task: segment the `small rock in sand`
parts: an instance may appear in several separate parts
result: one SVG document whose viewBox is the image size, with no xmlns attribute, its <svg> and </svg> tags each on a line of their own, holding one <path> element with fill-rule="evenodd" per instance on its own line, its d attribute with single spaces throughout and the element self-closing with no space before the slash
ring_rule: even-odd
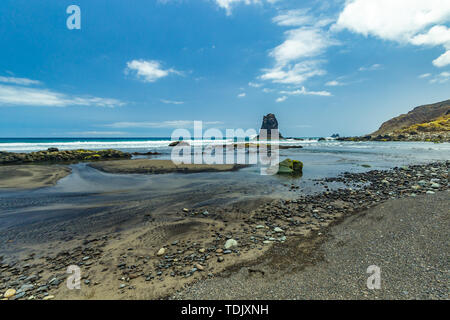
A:
<svg viewBox="0 0 450 320">
<path fill-rule="evenodd" d="M 225 244 L 224 247 L 226 249 L 230 249 L 230 248 L 238 246 L 238 242 L 236 240 L 232 239 L 228 239 Z"/>
<path fill-rule="evenodd" d="M 166 248 L 162 248 L 158 250 L 160 251 L 157 252 L 157 256 L 161 256 L 164 255 L 166 250 L 164 249 Z"/>
<path fill-rule="evenodd" d="M 202 265 L 198 264 L 196 264 L 195 267 L 197 270 L 202 271 L 204 270 L 204 267 Z"/>
<path fill-rule="evenodd" d="M 4 294 L 4 298 L 9 298 L 13 297 L 16 293 L 16 290 L 14 289 L 8 289 Z"/>
</svg>

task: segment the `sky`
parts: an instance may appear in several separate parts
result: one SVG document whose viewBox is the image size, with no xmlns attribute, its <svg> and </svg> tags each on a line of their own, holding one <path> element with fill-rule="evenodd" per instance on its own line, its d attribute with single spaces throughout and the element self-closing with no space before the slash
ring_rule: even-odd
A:
<svg viewBox="0 0 450 320">
<path fill-rule="evenodd" d="M 421 105 L 450 99 L 450 0 L 336 0 L 332 1 L 254 0 L 40 0 L 2 0 L 0 6 L 0 137 L 168 137 L 177 128 L 191 128 L 194 120 L 203 121 L 204 128 L 233 129 L 259 129 L 264 114 L 275 113 L 283 136 L 328 136 L 335 133 L 345 136 L 361 135 L 375 131 L 382 122 Z M 79 21 L 72 10 L 66 11 L 73 4 L 80 9 Z"/>
</svg>

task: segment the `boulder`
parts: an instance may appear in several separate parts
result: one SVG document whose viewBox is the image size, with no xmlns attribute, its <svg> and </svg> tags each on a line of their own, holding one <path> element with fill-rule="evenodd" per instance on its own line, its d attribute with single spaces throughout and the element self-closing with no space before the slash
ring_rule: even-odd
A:
<svg viewBox="0 0 450 320">
<path fill-rule="evenodd" d="M 303 164 L 301 161 L 296 160 L 292 160 L 288 158 L 278 164 L 278 174 L 287 174 L 298 175 L 302 174 Z"/>
</svg>

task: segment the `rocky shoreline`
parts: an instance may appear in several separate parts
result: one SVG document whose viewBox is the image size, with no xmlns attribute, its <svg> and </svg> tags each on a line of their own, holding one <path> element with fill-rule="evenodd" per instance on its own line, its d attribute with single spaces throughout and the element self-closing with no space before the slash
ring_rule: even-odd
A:
<svg viewBox="0 0 450 320">
<path fill-rule="evenodd" d="M 374 136 L 370 135 L 354 137 L 339 137 L 335 140 L 344 141 L 399 141 L 422 142 L 433 142 L 435 143 L 450 142 L 450 132 L 446 131 L 447 132 L 413 132 L 396 134 L 392 133 L 386 134 L 381 135 L 381 134 Z"/>
<path fill-rule="evenodd" d="M 67 150 L 61 151 L 56 148 L 49 148 L 48 150 L 26 153 L 20 153 L 4 152 L 0 151 L 0 165 L 32 164 L 41 163 L 71 163 L 83 161 L 96 161 L 103 160 L 126 159 L 130 159 L 132 155 L 124 152 L 112 149 L 94 151 L 81 149 L 75 150 Z"/>
<path fill-rule="evenodd" d="M 228 211 L 212 206 L 197 208 L 179 208 L 177 221 L 163 225 L 153 224 L 151 217 L 144 214 L 142 218 L 147 220 L 145 227 L 118 234 L 98 234 L 71 241 L 72 247 L 52 254 L 27 252 L 25 256 L 14 260 L 0 255 L 0 292 L 8 294 L 9 299 L 97 299 L 116 298 L 131 299 L 148 298 L 152 299 L 168 297 L 188 284 L 212 277 L 238 265 L 251 264 L 266 253 L 274 245 L 282 245 L 290 240 L 299 243 L 307 242 L 311 235 L 319 235 L 330 226 L 341 221 L 346 217 L 359 214 L 390 199 L 432 194 L 438 191 L 448 191 L 448 173 L 450 161 L 396 168 L 386 171 L 374 170 L 358 174 L 346 173 L 338 177 L 316 180 L 328 191 L 313 195 L 300 195 L 294 200 L 276 200 L 263 203 L 244 212 L 238 208 Z M 65 285 L 67 265 L 78 265 L 82 270 L 81 290 L 69 291 Z M 158 234 L 161 228 L 174 231 L 156 241 L 152 232 Z M 332 191 L 327 186 L 334 182 L 344 183 L 347 187 Z"/>
</svg>

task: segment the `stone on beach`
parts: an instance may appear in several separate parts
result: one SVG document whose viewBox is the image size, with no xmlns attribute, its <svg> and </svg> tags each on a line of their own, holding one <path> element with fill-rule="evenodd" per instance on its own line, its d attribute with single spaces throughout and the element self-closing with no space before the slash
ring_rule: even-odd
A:
<svg viewBox="0 0 450 320">
<path fill-rule="evenodd" d="M 226 249 L 230 249 L 230 248 L 238 246 L 238 242 L 236 240 L 232 239 L 228 239 L 225 244 L 224 247 Z"/>
<path fill-rule="evenodd" d="M 158 252 L 157 251 L 157 256 L 161 256 L 165 254 L 166 251 L 165 248 L 160 248 Z"/>
<path fill-rule="evenodd" d="M 198 264 L 196 264 L 195 267 L 197 270 L 202 271 L 204 270 L 204 267 L 202 265 Z"/>
<path fill-rule="evenodd" d="M 14 289 L 8 289 L 4 294 L 4 298 L 7 298 L 8 299 L 12 297 L 16 294 L 16 290 Z"/>
</svg>

